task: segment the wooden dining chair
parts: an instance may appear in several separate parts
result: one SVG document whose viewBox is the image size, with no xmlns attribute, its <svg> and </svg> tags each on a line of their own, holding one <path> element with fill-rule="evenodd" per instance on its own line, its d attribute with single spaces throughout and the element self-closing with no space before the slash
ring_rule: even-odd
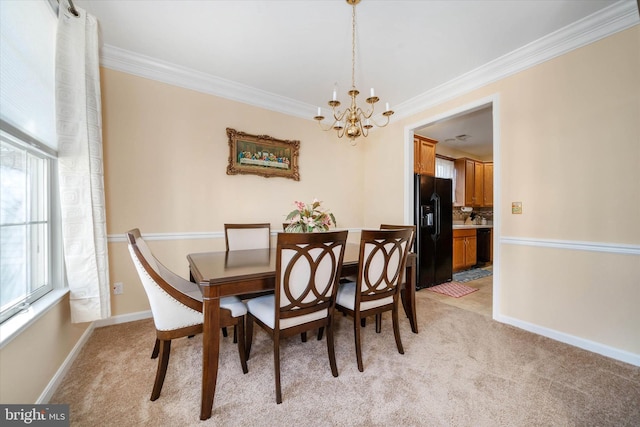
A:
<svg viewBox="0 0 640 427">
<path fill-rule="evenodd" d="M 271 236 L 270 223 L 224 223 L 226 251 L 258 249 L 271 249 Z M 251 298 L 265 293 L 256 293 L 258 294 L 246 295 L 242 298 Z M 237 343 L 237 332 L 234 328 L 234 343 Z M 227 330 L 223 327 L 223 336 L 227 337 Z"/>
<path fill-rule="evenodd" d="M 277 238 L 275 294 L 248 300 L 246 352 L 249 360 L 252 343 L 254 322 L 267 332 L 273 340 L 276 400 L 279 405 L 282 401 L 280 374 L 280 340 L 315 328 L 325 328 L 330 365 L 333 376 L 338 377 L 334 346 L 333 319 L 336 293 L 342 266 L 348 231 L 316 233 L 279 233 Z"/>
<path fill-rule="evenodd" d="M 412 233 L 411 237 L 408 243 L 408 251 L 411 252 L 412 250 L 416 235 L 416 225 L 403 225 L 381 224 L 380 227 L 381 230 L 390 230 L 405 229 L 409 229 L 413 232 Z"/>
<path fill-rule="evenodd" d="M 190 336 L 201 333 L 203 329 L 203 313 L 202 294 L 198 285 L 182 278 L 168 269 L 154 257 L 141 235 L 139 229 L 133 229 L 127 232 L 128 248 L 132 259 L 148 298 L 156 330 L 156 343 L 152 356 L 158 357 L 158 365 L 151 400 L 155 401 L 159 397 L 165 378 L 169 360 L 171 343 L 173 339 Z M 236 297 L 226 297 L 220 299 L 220 326 L 236 326 L 239 335 L 238 348 L 243 373 L 247 373 L 246 356 L 244 345 L 244 319 L 247 312 L 246 305 Z"/>
<path fill-rule="evenodd" d="M 397 348 L 400 354 L 404 354 L 403 348 L 399 331 L 398 310 L 401 280 L 404 273 L 409 244 L 412 234 L 411 229 L 399 229 L 395 230 L 363 230 L 361 234 L 358 277 L 356 282 L 341 283 L 336 298 L 336 309 L 353 317 L 353 324 L 358 370 L 363 373 L 363 367 L 361 343 L 361 319 L 388 311 L 392 312 L 393 329 Z"/>
<path fill-rule="evenodd" d="M 408 252 L 413 251 L 413 247 L 416 235 L 416 225 L 403 225 L 381 224 L 379 229 L 405 229 L 407 228 L 412 230 L 412 235 L 410 240 L 408 244 Z M 405 278 L 401 284 L 401 301 L 406 315 L 409 316 L 410 311 L 407 307 L 408 301 L 407 294 L 409 291 L 406 287 L 407 277 L 403 277 Z M 381 319 L 381 316 L 376 316 L 376 331 L 380 333 L 381 327 L 380 323 Z M 415 314 L 415 306 L 411 312 Z"/>
<path fill-rule="evenodd" d="M 388 229 L 412 229 L 412 235 L 408 245 L 408 251 L 411 252 L 415 238 L 416 229 L 416 225 L 403 225 L 381 224 L 380 227 L 381 230 Z M 406 278 L 405 276 L 401 286 L 401 301 L 406 315 L 409 316 L 409 311 L 407 307 L 408 302 L 406 286 Z M 381 332 L 381 314 L 375 315 L 376 327 L 376 332 Z M 342 282 L 350 282 L 348 281 L 357 282 L 357 276 L 355 275 L 344 277 Z M 364 328 L 366 324 L 366 318 L 361 318 L 361 324 Z"/>
<path fill-rule="evenodd" d="M 254 223 L 232 224 L 224 223 L 226 250 L 240 250 L 270 248 L 271 246 L 271 236 L 270 223 Z"/>
</svg>

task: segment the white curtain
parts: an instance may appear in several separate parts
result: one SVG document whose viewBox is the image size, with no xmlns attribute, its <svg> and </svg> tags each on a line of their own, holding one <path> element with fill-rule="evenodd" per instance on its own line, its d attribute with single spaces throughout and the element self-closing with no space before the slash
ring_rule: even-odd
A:
<svg viewBox="0 0 640 427">
<path fill-rule="evenodd" d="M 56 126 L 58 142 L 58 163 L 64 256 L 71 303 L 71 321 L 75 323 L 92 321 L 110 316 L 110 301 L 102 149 L 101 102 L 99 68 L 98 24 L 96 18 L 77 7 L 78 17 L 68 11 L 67 0 L 60 0 L 56 49 Z"/>
</svg>

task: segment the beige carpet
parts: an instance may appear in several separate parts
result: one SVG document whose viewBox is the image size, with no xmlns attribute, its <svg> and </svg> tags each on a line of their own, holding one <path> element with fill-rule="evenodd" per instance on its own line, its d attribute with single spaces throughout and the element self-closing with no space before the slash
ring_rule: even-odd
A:
<svg viewBox="0 0 640 427">
<path fill-rule="evenodd" d="M 191 425 L 232 426 L 621 426 L 640 426 L 640 368 L 610 359 L 492 321 L 490 317 L 463 310 L 426 297 L 427 292 L 421 291 L 417 293 L 420 334 L 412 334 L 407 319 L 402 318 L 401 331 L 405 352 L 402 356 L 396 350 L 389 316 L 384 317 L 382 334 L 376 334 L 373 325 L 366 326 L 363 335 L 364 374 L 357 371 L 350 318 L 338 317 L 336 343 L 339 378 L 331 377 L 325 340 L 301 343 L 299 337 L 285 341 L 281 348 L 283 404 L 275 404 L 272 345 L 264 332 L 256 328 L 248 375 L 242 375 L 236 348 L 231 337 L 222 339 L 219 375 L 213 417 L 206 421 L 199 421 L 200 402 L 201 336 L 174 341 L 168 373 L 161 396 L 155 403 L 149 400 L 157 363 L 150 358 L 154 337 L 153 321 L 147 320 L 96 329 L 50 402 L 70 404 L 71 424 L 77 426 L 182 426 Z"/>
</svg>

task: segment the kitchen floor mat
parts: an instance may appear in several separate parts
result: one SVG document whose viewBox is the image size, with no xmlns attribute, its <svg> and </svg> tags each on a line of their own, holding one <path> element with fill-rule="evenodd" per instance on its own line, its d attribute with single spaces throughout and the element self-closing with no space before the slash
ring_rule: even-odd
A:
<svg viewBox="0 0 640 427">
<path fill-rule="evenodd" d="M 449 282 L 427 288 L 427 290 L 438 293 L 453 297 L 458 298 L 476 291 L 479 290 L 455 281 L 453 282 Z"/>
</svg>

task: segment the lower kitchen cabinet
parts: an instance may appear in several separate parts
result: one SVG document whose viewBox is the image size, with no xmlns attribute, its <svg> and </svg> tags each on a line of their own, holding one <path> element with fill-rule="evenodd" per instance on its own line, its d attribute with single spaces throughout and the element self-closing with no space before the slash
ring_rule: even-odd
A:
<svg viewBox="0 0 640 427">
<path fill-rule="evenodd" d="M 477 242 L 476 229 L 453 229 L 453 271 L 460 270 L 476 265 L 477 260 Z"/>
</svg>

